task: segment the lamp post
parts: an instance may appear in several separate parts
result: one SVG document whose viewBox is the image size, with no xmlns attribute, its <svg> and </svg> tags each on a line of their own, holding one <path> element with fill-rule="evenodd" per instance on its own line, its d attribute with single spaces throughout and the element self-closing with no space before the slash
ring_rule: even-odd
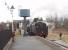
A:
<svg viewBox="0 0 68 50">
<path fill-rule="evenodd" d="M 13 10 L 15 9 L 13 5 L 12 5 L 10 9 L 10 10 L 12 17 L 12 34 L 14 32 L 14 28 L 13 21 Z"/>
</svg>

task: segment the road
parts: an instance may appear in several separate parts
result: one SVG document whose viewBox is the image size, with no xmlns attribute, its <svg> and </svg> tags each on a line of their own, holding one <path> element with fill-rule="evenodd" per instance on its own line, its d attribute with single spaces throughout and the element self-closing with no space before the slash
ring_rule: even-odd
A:
<svg viewBox="0 0 68 50">
<path fill-rule="evenodd" d="M 10 50 L 54 50 L 52 48 L 46 45 L 34 37 L 32 35 L 31 37 L 29 36 L 25 37 L 17 37 L 16 36 L 15 41 L 12 45 Z"/>
</svg>

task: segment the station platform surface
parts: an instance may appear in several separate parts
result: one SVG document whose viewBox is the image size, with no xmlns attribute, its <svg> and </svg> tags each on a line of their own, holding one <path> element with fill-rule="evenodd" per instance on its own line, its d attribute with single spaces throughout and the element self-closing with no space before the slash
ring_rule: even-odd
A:
<svg viewBox="0 0 68 50">
<path fill-rule="evenodd" d="M 16 39 L 15 40 L 10 49 L 11 50 L 54 50 L 52 48 L 46 45 L 33 36 L 28 36 L 22 37 L 24 36 L 19 36 L 14 38 Z"/>
</svg>

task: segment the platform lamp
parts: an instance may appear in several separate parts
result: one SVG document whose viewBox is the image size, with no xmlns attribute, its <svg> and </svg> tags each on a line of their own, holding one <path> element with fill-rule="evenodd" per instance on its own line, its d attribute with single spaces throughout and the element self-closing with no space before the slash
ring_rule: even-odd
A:
<svg viewBox="0 0 68 50">
<path fill-rule="evenodd" d="M 15 9 L 13 5 L 12 5 L 10 9 L 10 10 L 12 17 L 12 34 L 14 32 L 14 28 L 13 21 L 13 10 Z"/>
</svg>

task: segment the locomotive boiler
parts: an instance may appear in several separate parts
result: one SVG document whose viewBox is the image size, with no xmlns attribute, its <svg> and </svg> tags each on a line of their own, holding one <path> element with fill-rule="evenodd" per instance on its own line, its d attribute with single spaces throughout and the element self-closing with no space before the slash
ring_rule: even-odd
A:
<svg viewBox="0 0 68 50">
<path fill-rule="evenodd" d="M 47 27 L 46 23 L 42 22 L 35 22 L 33 23 L 28 26 L 27 27 L 27 31 L 29 35 L 32 35 L 44 37 L 44 38 L 47 37 L 48 33 L 48 25 Z"/>
</svg>

